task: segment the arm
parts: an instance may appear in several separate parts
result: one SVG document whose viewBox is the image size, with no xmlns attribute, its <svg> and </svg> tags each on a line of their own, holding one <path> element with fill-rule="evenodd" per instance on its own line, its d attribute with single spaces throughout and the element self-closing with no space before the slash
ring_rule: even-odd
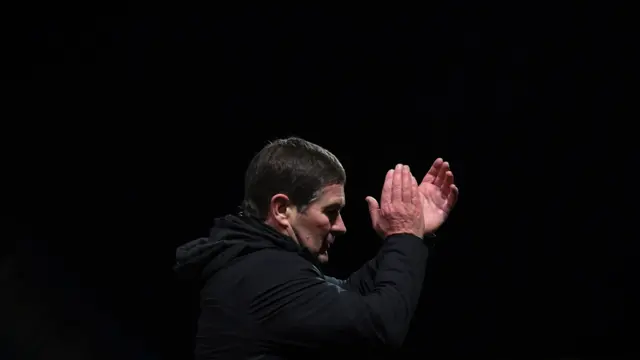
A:
<svg viewBox="0 0 640 360">
<path fill-rule="evenodd" d="M 325 275 L 325 280 L 346 290 L 355 291 L 364 296 L 374 289 L 375 278 L 378 268 L 378 262 L 385 250 L 383 244 L 383 247 L 376 256 L 363 264 L 361 268 L 352 273 L 347 279 L 339 279 Z"/>
<path fill-rule="evenodd" d="M 389 347 L 399 347 L 403 342 L 419 299 L 424 276 L 427 254 L 427 248 L 422 239 L 413 235 L 399 234 L 388 237 L 377 259 L 378 270 L 372 283 L 372 289 L 366 296 L 352 291 L 343 291 L 338 287 L 328 283 L 309 263 L 298 257 L 292 257 L 284 266 L 289 275 L 269 288 L 268 294 L 259 294 L 252 302 L 252 312 L 264 331 L 270 335 L 271 341 L 298 349 L 324 349 L 328 346 L 362 346 L 366 348 Z"/>
<path fill-rule="evenodd" d="M 385 242 L 376 256 L 363 264 L 361 268 L 352 273 L 348 278 L 343 280 L 328 276 L 324 278 L 329 282 L 338 286 L 346 290 L 355 291 L 359 292 L 362 295 L 366 295 L 375 288 L 375 278 L 378 268 L 379 261 L 386 250 L 385 247 L 386 243 Z M 435 238 L 436 234 L 430 233 L 425 235 L 425 238 Z"/>
<path fill-rule="evenodd" d="M 448 162 L 444 162 L 442 158 L 437 158 L 428 171 L 419 187 L 422 198 L 425 238 L 435 238 L 435 232 L 445 220 L 457 201 L 459 190 L 454 184 L 453 174 L 450 170 Z M 360 269 L 356 271 L 346 280 L 342 280 L 331 277 L 325 277 L 327 281 L 344 289 L 354 291 L 358 291 L 361 295 L 365 295 L 372 290 L 380 256 L 384 251 L 380 251 L 377 256 L 364 264 Z M 379 204 L 375 198 L 368 196 L 366 200 L 368 205 L 373 227 L 376 232 L 382 236 L 382 228 L 386 226 L 384 220 L 380 216 Z"/>
</svg>

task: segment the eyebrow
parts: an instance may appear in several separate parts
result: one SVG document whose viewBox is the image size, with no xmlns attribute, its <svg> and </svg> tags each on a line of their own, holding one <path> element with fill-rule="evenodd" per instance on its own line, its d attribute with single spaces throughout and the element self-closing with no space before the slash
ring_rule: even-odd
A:
<svg viewBox="0 0 640 360">
<path fill-rule="evenodd" d="M 346 204 L 344 204 L 341 202 L 337 203 L 333 203 L 329 204 L 324 207 L 324 210 L 330 210 L 339 209 L 343 208 Z"/>
</svg>

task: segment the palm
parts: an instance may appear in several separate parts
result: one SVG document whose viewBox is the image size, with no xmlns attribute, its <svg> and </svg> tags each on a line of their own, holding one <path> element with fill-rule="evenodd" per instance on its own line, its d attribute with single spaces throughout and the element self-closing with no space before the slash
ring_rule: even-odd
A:
<svg viewBox="0 0 640 360">
<path fill-rule="evenodd" d="M 439 228 L 444 222 L 455 205 L 458 197 L 458 190 L 453 181 L 453 174 L 449 168 L 449 164 L 438 158 L 427 173 L 419 186 L 419 189 L 423 197 L 423 202 L 425 229 L 428 232 L 433 232 Z"/>
</svg>

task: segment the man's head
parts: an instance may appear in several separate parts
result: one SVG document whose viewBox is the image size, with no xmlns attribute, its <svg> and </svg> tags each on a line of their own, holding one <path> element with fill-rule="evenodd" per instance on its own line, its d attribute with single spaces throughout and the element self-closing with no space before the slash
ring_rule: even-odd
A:
<svg viewBox="0 0 640 360">
<path fill-rule="evenodd" d="M 345 204 L 344 186 L 346 181 L 346 175 L 344 169 L 337 158 L 327 150 L 315 144 L 299 138 L 293 137 L 274 141 L 263 148 L 253 159 L 249 165 L 245 177 L 245 193 L 243 205 L 244 211 L 260 218 L 280 232 L 287 235 L 316 255 L 321 262 L 326 262 L 328 258 L 327 251 L 336 236 L 347 231 L 339 212 Z"/>
</svg>

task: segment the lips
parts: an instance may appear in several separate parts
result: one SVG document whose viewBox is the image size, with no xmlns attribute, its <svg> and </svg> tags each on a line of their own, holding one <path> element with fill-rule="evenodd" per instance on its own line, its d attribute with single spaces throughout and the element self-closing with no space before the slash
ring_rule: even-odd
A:
<svg viewBox="0 0 640 360">
<path fill-rule="evenodd" d="M 323 242 L 322 247 L 321 247 L 319 252 L 322 254 L 327 253 L 332 244 L 334 240 L 334 239 L 330 234 Z"/>
<path fill-rule="evenodd" d="M 329 234 L 325 239 L 325 242 L 330 245 L 333 244 L 333 243 L 335 239 L 333 235 Z"/>
<path fill-rule="evenodd" d="M 330 248 L 330 244 L 326 243 L 327 244 L 323 244 L 323 245 L 320 249 L 319 253 L 323 254 L 324 253 L 328 252 L 329 248 Z"/>
</svg>

